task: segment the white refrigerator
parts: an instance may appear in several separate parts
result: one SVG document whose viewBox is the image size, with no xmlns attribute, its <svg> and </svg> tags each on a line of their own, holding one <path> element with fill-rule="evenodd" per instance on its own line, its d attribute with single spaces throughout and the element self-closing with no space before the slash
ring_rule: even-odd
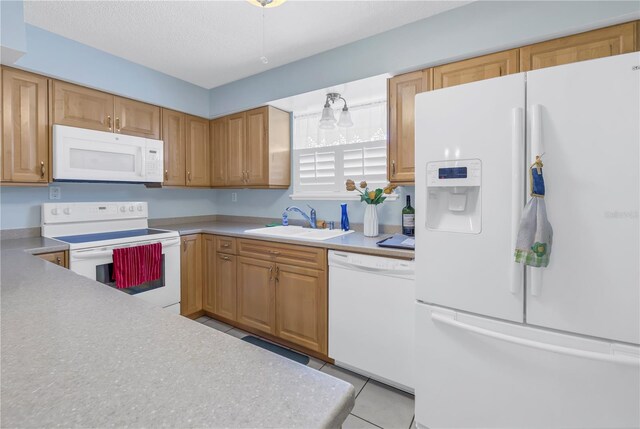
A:
<svg viewBox="0 0 640 429">
<path fill-rule="evenodd" d="M 416 426 L 436 428 L 631 428 L 640 426 L 640 234 L 638 214 L 640 187 L 640 53 L 634 53 L 522 73 L 420 94 L 416 98 Z M 543 154 L 547 213 L 555 234 L 548 268 L 526 268 L 514 262 L 514 248 L 521 212 L 528 197 L 528 167 L 532 162 L 532 152 Z"/>
</svg>

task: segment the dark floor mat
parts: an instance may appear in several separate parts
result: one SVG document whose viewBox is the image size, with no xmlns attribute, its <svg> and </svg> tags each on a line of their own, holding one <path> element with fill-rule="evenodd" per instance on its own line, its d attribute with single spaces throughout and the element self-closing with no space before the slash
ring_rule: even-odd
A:
<svg viewBox="0 0 640 429">
<path fill-rule="evenodd" d="M 309 361 L 309 357 L 296 352 L 274 344 L 253 336 L 248 335 L 244 337 L 243 336 L 242 340 L 287 358 L 302 364 L 307 365 Z"/>
</svg>

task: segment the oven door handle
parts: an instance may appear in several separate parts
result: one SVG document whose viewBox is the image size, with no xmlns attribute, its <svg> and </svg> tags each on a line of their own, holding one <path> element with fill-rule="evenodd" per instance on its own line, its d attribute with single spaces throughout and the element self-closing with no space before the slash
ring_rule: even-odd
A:
<svg viewBox="0 0 640 429">
<path fill-rule="evenodd" d="M 106 256 L 110 256 L 113 254 L 113 250 L 117 248 L 130 247 L 136 247 L 134 246 L 123 246 L 121 247 L 115 247 L 104 250 L 93 249 L 81 251 L 73 252 L 72 258 L 77 260 L 82 259 L 92 259 L 101 257 Z M 160 241 L 163 247 L 163 250 L 167 248 L 177 246 L 180 242 L 179 237 L 174 239 Z M 141 243 L 136 243 L 136 246 L 141 245 L 150 244 L 156 242 L 145 242 Z"/>
</svg>

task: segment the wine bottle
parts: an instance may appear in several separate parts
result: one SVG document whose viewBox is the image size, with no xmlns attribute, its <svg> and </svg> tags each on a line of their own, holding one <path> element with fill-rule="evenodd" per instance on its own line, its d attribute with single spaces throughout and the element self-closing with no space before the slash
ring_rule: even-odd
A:
<svg viewBox="0 0 640 429">
<path fill-rule="evenodd" d="M 415 209 L 411 206 L 410 195 L 407 195 L 406 200 L 406 206 L 402 210 L 402 234 L 409 236 L 414 236 L 415 232 Z"/>
</svg>

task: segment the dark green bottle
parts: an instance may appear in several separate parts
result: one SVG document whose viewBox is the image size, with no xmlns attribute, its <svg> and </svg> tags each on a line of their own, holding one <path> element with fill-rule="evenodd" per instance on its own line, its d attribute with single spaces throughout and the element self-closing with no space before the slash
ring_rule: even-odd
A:
<svg viewBox="0 0 640 429">
<path fill-rule="evenodd" d="M 402 234 L 409 236 L 414 236 L 415 232 L 415 211 L 411 204 L 410 199 L 410 195 L 407 195 L 406 200 L 406 206 L 402 210 Z"/>
</svg>

